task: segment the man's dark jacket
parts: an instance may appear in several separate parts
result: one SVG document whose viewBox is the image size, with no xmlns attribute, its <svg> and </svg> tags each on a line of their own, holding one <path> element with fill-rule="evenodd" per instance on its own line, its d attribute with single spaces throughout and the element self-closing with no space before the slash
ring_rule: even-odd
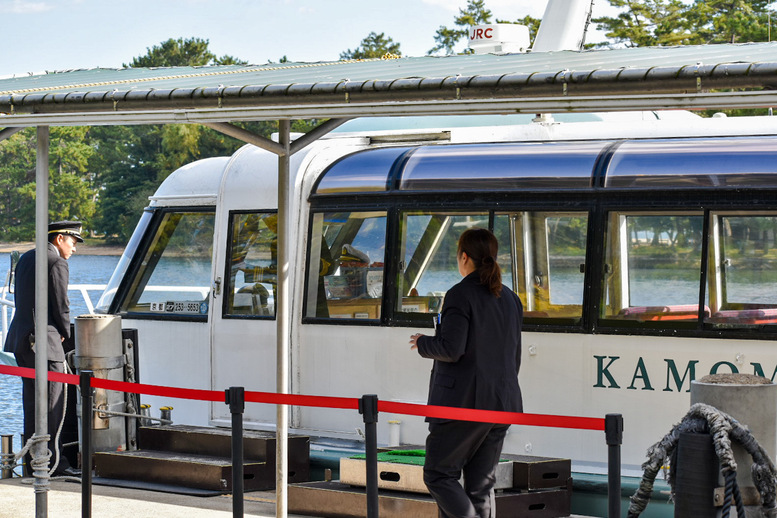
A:
<svg viewBox="0 0 777 518">
<path fill-rule="evenodd" d="M 420 355 L 434 360 L 430 382 L 428 404 L 433 405 L 516 412 L 523 412 L 522 399 L 517 377 L 521 359 L 521 342 L 522 306 L 520 300 L 513 291 L 503 285 L 500 298 L 495 296 L 479 280 L 478 272 L 467 276 L 446 293 L 440 324 L 435 336 L 421 336 L 417 342 Z M 431 422 L 441 422 L 445 419 L 427 418 Z"/>
<path fill-rule="evenodd" d="M 31 349 L 29 337 L 34 334 L 34 322 L 33 317 L 35 301 L 35 250 L 33 249 L 22 255 L 16 267 L 14 288 L 15 310 L 14 317 L 9 328 L 4 351 L 14 353 L 20 366 L 34 367 L 34 354 Z M 69 302 L 67 295 L 69 276 L 69 269 L 67 261 L 61 257 L 53 244 L 49 243 L 47 252 L 48 262 L 48 361 L 61 361 L 65 360 L 61 337 L 68 339 L 70 335 L 70 325 Z"/>
</svg>

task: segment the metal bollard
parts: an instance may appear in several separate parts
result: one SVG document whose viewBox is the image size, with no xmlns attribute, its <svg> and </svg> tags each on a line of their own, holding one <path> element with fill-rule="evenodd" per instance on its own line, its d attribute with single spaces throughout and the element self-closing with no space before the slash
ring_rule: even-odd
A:
<svg viewBox="0 0 777 518">
<path fill-rule="evenodd" d="M 690 393 L 691 406 L 697 403 L 707 404 L 729 415 L 747 427 L 754 438 L 764 450 L 770 459 L 774 459 L 777 454 L 777 430 L 774 425 L 777 418 L 777 385 L 766 378 L 749 374 L 739 373 L 737 374 L 719 374 L 706 376 L 691 382 Z M 761 514 L 761 506 L 751 471 L 754 459 L 740 443 L 732 441 L 731 449 L 737 466 L 737 484 L 746 496 L 744 505 L 750 508 L 747 512 L 748 516 Z M 719 475 L 716 487 L 725 487 L 726 483 L 723 477 Z M 718 469 L 712 468 L 717 473 Z"/>
<path fill-rule="evenodd" d="M 244 387 L 231 387 L 226 390 L 225 398 L 225 402 L 229 405 L 232 419 L 232 432 L 231 436 L 232 454 L 232 482 L 233 504 L 233 518 L 242 518 L 244 515 L 244 487 L 243 448 L 243 414 L 245 407 L 245 391 Z"/>
<path fill-rule="evenodd" d="M 379 502 L 377 468 L 377 436 L 376 425 L 378 421 L 378 399 L 377 395 L 363 395 L 359 402 L 359 411 L 363 416 L 363 421 L 365 425 L 366 488 L 367 506 L 367 518 L 378 518 L 379 514 Z"/>
<path fill-rule="evenodd" d="M 608 518 L 620 518 L 621 514 L 621 448 L 623 436 L 623 418 L 621 414 L 607 414 L 605 417 L 605 428 L 606 442 L 608 446 Z"/>
<path fill-rule="evenodd" d="M 140 404 L 140 412 L 141 416 L 145 416 L 140 418 L 140 426 L 146 427 L 155 424 L 146 418 L 150 417 L 150 404 Z"/>
<path fill-rule="evenodd" d="M 171 413 L 174 407 L 170 406 L 162 406 L 164 407 L 160 407 L 160 415 L 161 419 L 169 421 L 172 421 Z"/>
<path fill-rule="evenodd" d="M 2 460 L 2 469 L 0 474 L 0 478 L 5 479 L 12 478 L 13 474 L 13 461 L 14 457 L 13 450 L 13 434 L 3 434 L 0 438 L 1 445 L 0 446 L 0 453 Z"/>
</svg>

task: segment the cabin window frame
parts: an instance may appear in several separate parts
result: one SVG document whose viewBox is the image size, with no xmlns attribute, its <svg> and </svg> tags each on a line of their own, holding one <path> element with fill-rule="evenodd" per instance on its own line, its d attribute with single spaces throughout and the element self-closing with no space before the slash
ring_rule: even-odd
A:
<svg viewBox="0 0 777 518">
<path fill-rule="evenodd" d="M 773 270 L 768 263 L 777 264 L 777 258 L 769 261 L 768 244 L 773 250 L 777 245 L 777 210 L 707 210 L 705 222 L 710 230 L 707 235 L 708 243 L 705 255 L 708 265 L 705 286 L 712 314 L 703 322 L 706 329 L 721 330 L 735 329 L 742 330 L 748 329 L 777 332 L 777 299 L 766 301 L 756 301 L 734 298 L 727 293 L 734 283 L 729 278 L 729 271 L 737 273 L 737 264 L 731 261 L 733 254 L 723 257 L 727 247 L 734 244 L 740 250 L 737 259 L 745 262 L 759 260 L 755 253 L 750 257 L 743 252 L 750 240 L 749 235 L 745 236 L 745 243 L 733 239 L 733 230 L 729 224 L 727 230 L 721 230 L 721 219 L 772 218 L 772 226 L 760 240 L 764 251 L 759 261 L 761 268 L 752 268 L 746 272 L 754 277 L 760 272 L 764 275 Z M 730 241 L 726 242 L 725 235 L 726 231 L 732 232 Z M 752 240 L 754 249 L 757 238 Z"/>
<path fill-rule="evenodd" d="M 405 207 L 397 208 L 394 221 L 397 228 L 397 239 L 394 241 L 397 245 L 391 260 L 391 277 L 392 283 L 389 303 L 390 303 L 389 320 L 396 325 L 409 327 L 414 326 L 433 327 L 434 317 L 441 312 L 445 292 L 461 280 L 458 270 L 454 270 L 453 281 L 442 289 L 443 296 L 439 296 L 437 302 L 430 296 L 427 304 L 430 309 L 436 309 L 436 311 L 419 312 L 403 310 L 404 300 L 413 296 L 400 293 L 400 280 L 408 272 L 404 269 L 406 242 L 406 235 L 403 230 L 408 215 L 415 216 L 432 215 L 443 213 L 449 216 L 467 216 L 484 217 L 487 224 L 480 226 L 491 229 L 493 222 L 493 211 L 483 208 L 479 209 L 467 207 L 463 208 L 421 207 Z M 416 296 L 420 304 L 428 296 L 419 294 Z M 446 238 L 442 235 L 440 241 Z M 419 243 L 416 243 L 415 253 Z M 408 306 L 413 307 L 412 301 Z M 393 250 L 390 246 L 387 250 Z"/>
<path fill-rule="evenodd" d="M 243 215 L 264 215 L 269 216 L 278 214 L 277 209 L 257 209 L 255 210 L 237 210 L 229 211 L 226 240 L 226 248 L 224 270 L 224 276 L 223 297 L 221 308 L 222 313 L 221 318 L 228 320 L 275 320 L 277 317 L 277 231 L 275 236 L 276 248 L 276 277 L 274 281 L 272 298 L 273 302 L 272 313 L 267 315 L 248 313 L 242 314 L 229 311 L 230 307 L 231 294 L 234 287 L 232 283 L 232 260 L 234 249 L 233 235 L 236 218 Z M 266 284 L 260 279 L 257 283 Z M 234 302 L 231 307 L 234 309 Z"/>
<path fill-rule="evenodd" d="M 777 211 L 773 201 L 777 195 L 777 185 L 702 187 L 651 188 L 614 187 L 605 182 L 612 157 L 623 143 L 641 139 L 614 140 L 603 148 L 592 170 L 592 181 L 589 188 L 552 190 L 534 189 L 468 192 L 453 190 L 399 191 L 395 181 L 387 192 L 365 193 L 350 197 L 344 194 L 313 194 L 309 197 L 310 211 L 365 209 L 385 209 L 390 216 L 387 225 L 387 251 L 399 243 L 398 214 L 406 209 L 425 210 L 478 211 L 485 210 L 495 213 L 533 211 L 588 212 L 588 223 L 583 302 L 583 318 L 576 324 L 554 320 L 525 318 L 524 331 L 530 332 L 630 336 L 664 336 L 777 341 L 777 326 L 713 326 L 700 317 L 694 322 L 634 322 L 606 320 L 601 318 L 602 296 L 604 289 L 604 264 L 608 213 L 613 211 L 662 213 L 687 210 L 703 213 L 701 269 L 699 279 L 699 307 L 704 307 L 708 286 L 708 269 L 715 268 L 709 259 L 710 229 L 709 214 L 718 211 L 740 211 L 746 214 Z M 431 323 L 412 321 L 394 310 L 395 279 L 399 261 L 387 254 L 383 309 L 380 321 L 373 324 L 385 327 L 432 327 Z M 403 171 L 402 161 L 396 161 L 389 178 L 399 179 Z M 302 323 L 340 324 L 344 322 L 302 317 Z"/>
<path fill-rule="evenodd" d="M 183 314 L 156 312 L 127 311 L 124 307 L 127 298 L 130 294 L 130 290 L 142 267 L 154 238 L 159 230 L 160 225 L 166 215 L 173 213 L 191 213 L 212 214 L 214 219 L 214 236 L 211 242 L 214 242 L 216 231 L 216 206 L 185 206 L 160 207 L 152 209 L 154 214 L 146 228 L 140 243 L 112 302 L 110 313 L 115 314 L 129 320 L 154 320 L 177 321 L 207 322 L 211 311 L 210 302 L 212 298 L 212 285 L 206 298 L 209 306 L 207 314 Z M 211 252 L 211 261 L 210 270 L 212 273 L 213 263 L 213 256 Z"/>
<path fill-rule="evenodd" d="M 118 311 L 119 303 L 126 295 L 129 284 L 129 275 L 141 260 L 142 256 L 136 252 L 143 250 L 147 233 L 158 224 L 157 220 L 160 216 L 160 211 L 149 208 L 145 208 L 143 213 L 107 285 L 105 290 L 95 306 L 95 313 L 116 314 Z M 102 303 L 114 282 L 114 278 L 118 281 L 114 292 L 106 308 Z"/>
<path fill-rule="evenodd" d="M 658 200 L 662 193 L 650 194 L 646 205 L 644 193 L 638 198 L 629 194 L 617 200 L 604 190 L 599 189 L 582 196 L 572 195 L 553 203 L 553 196 L 507 196 L 496 194 L 473 201 L 462 195 L 449 196 L 439 193 L 429 196 L 385 194 L 360 197 L 359 204 L 342 198 L 312 201 L 310 215 L 317 212 L 365 210 L 385 210 L 388 215 L 386 237 L 387 252 L 384 273 L 384 293 L 380 320 L 366 321 L 333 319 L 302 316 L 302 324 L 353 325 L 366 325 L 386 327 L 433 328 L 432 319 L 428 314 L 403 313 L 395 309 L 397 293 L 396 279 L 399 274 L 400 236 L 400 216 L 405 211 L 445 211 L 463 213 L 485 212 L 489 214 L 489 227 L 492 231 L 494 218 L 504 214 L 521 212 L 557 214 L 579 213 L 588 215 L 582 319 L 576 321 L 554 318 L 525 318 L 523 327 L 526 332 L 552 332 L 613 335 L 680 336 L 684 337 L 771 340 L 777 339 L 777 325 L 714 325 L 702 318 L 686 321 L 658 322 L 641 322 L 601 318 L 607 219 L 612 212 L 661 216 L 693 213 L 703 218 L 701 262 L 699 297 L 707 297 L 708 256 L 711 237 L 708 220 L 715 214 L 739 214 L 746 215 L 777 214 L 777 210 L 761 205 L 745 211 L 743 198 L 735 198 L 722 205 L 713 201 L 717 198 L 704 193 L 690 200 L 680 192 L 676 198 Z M 679 209 L 671 202 L 681 200 L 693 209 Z M 363 198 L 369 198 L 373 203 L 365 206 Z M 308 234 L 308 259 L 310 255 L 309 229 Z"/>
<path fill-rule="evenodd" d="M 378 204 L 370 206 L 358 206 L 328 205 L 324 207 L 311 207 L 308 216 L 308 225 L 306 234 L 306 255 L 304 263 L 304 292 L 302 303 L 301 319 L 303 324 L 310 323 L 339 324 L 370 326 L 377 326 L 384 325 L 386 310 L 387 269 L 388 260 L 386 248 L 390 231 L 391 211 Z M 382 213 L 386 220 L 383 245 L 384 253 L 382 263 L 382 295 L 379 300 L 377 309 L 381 314 L 376 318 L 353 318 L 312 316 L 308 315 L 309 311 L 309 304 L 312 303 L 311 291 L 318 291 L 318 288 L 311 286 L 311 260 L 313 256 L 314 248 L 313 235 L 315 219 L 317 215 L 326 213 Z M 372 263 L 374 258 L 369 258 Z"/>
<path fill-rule="evenodd" d="M 590 229 L 593 216 L 590 208 L 576 207 L 572 209 L 560 208 L 534 208 L 510 209 L 492 211 L 494 221 L 501 217 L 508 218 L 510 242 L 505 244 L 504 240 L 499 240 L 499 255 L 510 254 L 510 264 L 501 259 L 499 263 L 503 272 L 503 283 L 519 295 L 524 306 L 524 322 L 528 324 L 580 327 L 586 315 L 586 282 Z M 565 283 L 581 290 L 579 302 L 572 302 L 561 300 L 554 293 L 554 287 L 564 283 L 559 276 L 559 265 L 554 265 L 550 253 L 553 246 L 549 241 L 550 225 L 551 220 L 584 219 L 583 239 L 585 248 L 576 268 L 568 268 L 581 276 Z M 536 264 L 538 250 L 543 250 L 543 264 Z M 511 283 L 505 282 L 504 271 L 509 271 L 512 277 Z M 536 307 L 542 298 L 547 298 L 543 307 Z M 536 278 L 535 273 L 540 273 L 542 278 Z M 516 224 L 516 218 L 520 218 L 521 222 Z M 490 229 L 495 232 L 495 224 Z M 545 290 L 537 290 L 544 285 Z M 510 249 L 504 250 L 507 245 Z"/>
<path fill-rule="evenodd" d="M 703 284 L 705 265 L 704 258 L 708 239 L 704 223 L 707 218 L 703 209 L 670 209 L 634 210 L 627 208 L 617 208 L 606 211 L 604 229 L 601 237 L 605 243 L 603 256 L 600 262 L 601 274 L 600 279 L 602 290 L 597 309 L 598 323 L 603 328 L 617 328 L 627 330 L 638 328 L 661 330 L 699 330 L 706 304 L 698 302 L 706 296 Z M 635 268 L 631 268 L 629 252 L 632 237 L 628 233 L 629 218 L 660 218 L 664 217 L 688 217 L 699 218 L 701 225 L 699 232 L 700 243 L 697 254 L 699 273 L 698 281 L 694 283 L 696 291 L 693 300 L 686 301 L 681 304 L 667 304 L 663 302 L 652 304 L 632 304 L 631 282 Z M 622 308 L 617 316 L 606 314 L 607 302 L 604 298 L 608 292 L 604 287 L 612 283 L 610 292 L 619 291 L 615 300 Z M 627 304 L 622 306 L 623 300 L 627 300 Z M 617 254 L 618 265 L 614 259 Z M 644 314 L 638 314 L 642 309 Z"/>
<path fill-rule="evenodd" d="M 571 199 L 560 209 L 540 196 L 532 200 L 521 199 L 505 203 L 484 202 L 480 199 L 477 204 L 462 196 L 455 196 L 451 202 L 446 195 L 418 196 L 380 194 L 370 196 L 374 203 L 365 205 L 361 199 L 359 204 L 339 197 L 333 197 L 325 202 L 320 199 L 313 200 L 310 207 L 307 233 L 303 308 L 301 320 L 302 324 L 347 325 L 418 328 L 433 328 L 433 318 L 436 313 L 406 313 L 396 309 L 398 293 L 397 279 L 400 274 L 401 214 L 408 212 L 429 212 L 442 211 L 463 214 L 481 214 L 487 217 L 489 230 L 493 231 L 495 218 L 500 215 L 523 212 L 550 214 L 568 214 L 585 215 L 589 221 L 586 231 L 586 265 L 591 245 L 591 226 L 594 219 L 593 204 L 588 200 Z M 386 230 L 386 248 L 383 296 L 380 318 L 375 320 L 347 319 L 308 316 L 309 275 L 312 241 L 311 236 L 314 214 L 325 212 L 343 212 L 347 211 L 385 211 L 387 215 Z M 581 314 L 579 318 L 524 318 L 524 330 L 581 333 L 585 332 L 587 300 L 591 295 L 584 288 Z M 585 287 L 590 284 L 588 267 L 584 274 Z M 395 248 L 388 243 L 398 243 Z M 458 279 L 445 289 L 453 286 Z M 504 269 L 509 265 L 501 265 Z"/>
</svg>

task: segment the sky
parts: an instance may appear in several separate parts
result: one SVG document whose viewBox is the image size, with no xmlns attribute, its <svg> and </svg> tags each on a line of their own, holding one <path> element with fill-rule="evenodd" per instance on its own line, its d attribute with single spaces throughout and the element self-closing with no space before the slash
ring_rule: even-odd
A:
<svg viewBox="0 0 777 518">
<path fill-rule="evenodd" d="M 338 60 L 342 51 L 356 49 L 370 32 L 383 33 L 399 44 L 403 56 L 424 56 L 434 45 L 434 34 L 440 26 L 453 27 L 458 10 L 466 6 L 466 0 L 138 0 L 122 2 L 106 0 L 0 0 L 0 35 L 4 44 L 0 59 L 0 78 L 63 70 L 103 67 L 118 68 L 147 53 L 148 49 L 170 38 L 199 38 L 209 40 L 209 49 L 217 56 L 230 55 L 253 64 L 277 62 L 285 55 L 289 61 L 309 62 Z M 485 0 L 495 19 L 513 21 L 528 15 L 541 19 L 546 2 L 535 0 Z M 603 15 L 612 16 L 617 13 L 606 0 L 595 0 L 594 17 Z M 597 33 L 589 42 L 604 41 L 603 34 Z"/>
</svg>

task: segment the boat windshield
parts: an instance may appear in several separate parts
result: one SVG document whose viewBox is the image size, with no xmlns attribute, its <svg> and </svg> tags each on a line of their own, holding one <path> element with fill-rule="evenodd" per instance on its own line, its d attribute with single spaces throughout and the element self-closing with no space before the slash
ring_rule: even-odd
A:
<svg viewBox="0 0 777 518">
<path fill-rule="evenodd" d="M 214 224 L 214 213 L 202 211 L 167 212 L 163 215 L 146 251 L 141 265 L 129 286 L 127 296 L 121 301 L 120 312 L 135 313 L 151 313 L 161 316 L 203 316 L 207 314 L 210 286 Z"/>
<path fill-rule="evenodd" d="M 208 314 L 215 212 L 211 209 L 183 210 L 178 211 L 165 210 L 146 223 L 147 227 L 135 232 L 132 239 L 141 241 L 128 246 L 126 255 L 133 258 L 128 265 L 123 267 L 126 272 L 122 281 L 113 281 L 110 288 L 115 294 L 108 310 L 120 313 L 144 314 L 156 317 L 183 317 L 201 319 Z M 118 268 L 114 277 L 124 271 Z"/>
<path fill-rule="evenodd" d="M 110 280 L 95 307 L 95 313 L 107 313 L 113 301 L 118 288 L 128 269 L 130 262 L 136 251 L 148 227 L 153 215 L 152 211 L 146 209 L 141 217 L 114 271 Z"/>
</svg>

